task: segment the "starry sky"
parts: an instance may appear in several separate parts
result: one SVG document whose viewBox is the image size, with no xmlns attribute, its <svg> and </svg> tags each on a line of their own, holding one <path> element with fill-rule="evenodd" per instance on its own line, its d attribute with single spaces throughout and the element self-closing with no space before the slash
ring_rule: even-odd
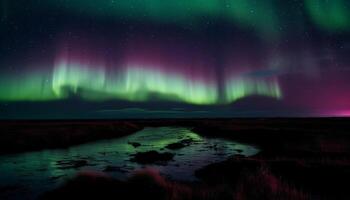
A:
<svg viewBox="0 0 350 200">
<path fill-rule="evenodd" d="M 350 117 L 350 0 L 293 0 L 289 1 L 269 0 L 115 0 L 0 0 L 0 119 L 102 119 L 125 118 L 174 118 L 213 117 Z"/>
</svg>

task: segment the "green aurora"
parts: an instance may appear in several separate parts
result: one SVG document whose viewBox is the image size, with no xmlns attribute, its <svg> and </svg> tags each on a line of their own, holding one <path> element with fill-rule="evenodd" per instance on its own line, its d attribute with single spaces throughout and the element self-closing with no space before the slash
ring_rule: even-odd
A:
<svg viewBox="0 0 350 200">
<path fill-rule="evenodd" d="M 84 106 L 97 110 L 122 109 L 126 106 L 159 108 L 158 103 L 167 108 L 182 107 L 207 109 L 243 107 L 242 110 L 273 109 L 289 114 L 289 112 L 312 113 L 348 113 L 349 107 L 349 62 L 350 0 L 295 0 L 291 1 L 269 0 L 73 0 L 2 0 L 0 7 L 0 111 L 8 116 L 17 116 L 17 112 L 22 112 L 29 116 L 37 111 L 36 107 L 43 107 L 57 104 L 57 112 L 52 112 L 53 117 L 70 106 L 80 114 Z M 29 109 L 17 109 L 16 105 L 29 105 Z M 267 97 L 266 101 L 255 96 Z"/>
<path fill-rule="evenodd" d="M 290 3 L 283 1 L 286 6 L 282 6 L 281 1 L 271 0 L 184 0 L 169 1 L 165 0 L 99 0 L 98 3 L 94 0 L 64 0 L 60 1 L 50 0 L 45 3 L 38 4 L 38 7 L 43 7 L 43 9 L 61 9 L 68 12 L 90 16 L 98 17 L 113 18 L 116 20 L 135 20 L 144 21 L 146 20 L 166 24 L 173 23 L 185 26 L 201 27 L 208 20 L 225 20 L 243 28 L 249 28 L 255 31 L 264 38 L 275 39 L 282 33 L 284 25 L 288 19 L 288 17 L 298 21 L 298 27 L 305 26 L 305 19 L 299 16 L 300 11 L 304 10 L 308 13 L 310 21 L 322 29 L 330 31 L 336 31 L 349 30 L 350 26 L 349 19 L 349 14 L 350 2 L 345 0 L 310 0 L 291 2 Z M 285 12 L 294 13 L 286 17 Z M 295 12 L 290 12 L 290 9 L 295 9 Z M 299 7 L 293 7 L 294 4 L 299 5 Z"/>
<path fill-rule="evenodd" d="M 168 74 L 155 70 L 137 67 L 129 67 L 124 71 L 111 73 L 102 68 L 89 68 L 79 65 L 59 63 L 55 68 L 51 74 L 37 71 L 20 76 L 7 78 L 1 76 L 0 85 L 0 101 L 44 101 L 65 99 L 70 97 L 70 95 L 76 95 L 86 100 L 93 101 L 98 101 L 116 99 L 141 102 L 151 100 L 155 97 L 163 100 L 184 102 L 191 104 L 205 105 L 226 103 L 230 103 L 242 98 L 253 95 L 262 95 L 277 98 L 281 98 L 281 91 L 277 82 L 272 82 L 268 80 L 241 79 L 237 78 L 227 82 L 226 87 L 226 91 L 223 99 L 219 99 L 219 87 L 215 84 L 210 84 L 203 81 L 195 81 L 187 79 L 182 74 Z"/>
</svg>

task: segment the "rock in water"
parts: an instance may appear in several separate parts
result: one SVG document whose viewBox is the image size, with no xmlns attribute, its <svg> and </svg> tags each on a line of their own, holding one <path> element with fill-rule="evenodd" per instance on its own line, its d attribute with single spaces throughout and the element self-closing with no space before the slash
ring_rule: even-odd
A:
<svg viewBox="0 0 350 200">
<path fill-rule="evenodd" d="M 167 152 L 163 153 L 159 153 L 156 151 L 150 151 L 146 152 L 141 152 L 134 154 L 132 159 L 131 160 L 131 161 L 136 162 L 142 164 L 162 163 L 172 160 L 174 156 L 174 154 Z"/>
</svg>

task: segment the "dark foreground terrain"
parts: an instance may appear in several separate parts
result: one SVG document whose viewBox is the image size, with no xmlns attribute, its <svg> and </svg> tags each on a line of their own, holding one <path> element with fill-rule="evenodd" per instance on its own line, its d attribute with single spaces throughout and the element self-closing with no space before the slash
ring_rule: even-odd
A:
<svg viewBox="0 0 350 200">
<path fill-rule="evenodd" d="M 69 180 L 58 188 L 41 195 L 41 199 L 178 199 L 350 199 L 348 183 L 350 179 L 350 120 L 343 118 L 322 118 L 320 119 L 213 119 L 183 120 L 139 120 L 117 121 L 45 121 L 11 121 L 1 122 L 0 147 L 1 154 L 10 154 L 52 148 L 65 148 L 72 145 L 98 140 L 124 136 L 147 127 L 172 126 L 191 127 L 194 132 L 207 137 L 219 137 L 257 146 L 261 150 L 258 154 L 248 157 L 240 155 L 235 155 L 222 162 L 210 164 L 194 172 L 199 181 L 191 182 L 187 181 L 181 182 L 170 180 L 162 176 L 156 171 L 148 169 L 139 171 L 126 180 L 117 180 L 102 172 L 82 172 Z M 167 148 L 177 149 L 192 144 L 188 140 L 168 145 Z M 152 152 L 146 156 L 157 159 L 158 153 Z M 14 188 L 8 187 L 0 188 L 0 193 Z M 148 159 L 142 156 L 138 158 L 147 163 Z M 139 143 L 131 143 L 136 149 Z"/>
</svg>

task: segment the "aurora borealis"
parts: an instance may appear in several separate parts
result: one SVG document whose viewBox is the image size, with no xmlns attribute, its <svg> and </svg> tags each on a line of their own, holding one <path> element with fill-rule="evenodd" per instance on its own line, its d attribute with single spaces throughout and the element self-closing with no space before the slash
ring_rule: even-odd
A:
<svg viewBox="0 0 350 200">
<path fill-rule="evenodd" d="M 144 110 L 146 118 L 148 112 L 175 112 L 183 116 L 199 113 L 201 117 L 252 116 L 346 116 L 350 109 L 350 59 L 350 3 L 345 0 L 302 0 L 290 1 L 264 0 L 179 0 L 175 1 L 153 0 L 80 0 L 16 1 L 2 0 L 0 6 L 0 111 L 3 118 L 104 118 L 102 110 L 116 110 L 115 115 L 109 113 L 109 117 L 121 117 L 125 109 Z"/>
</svg>

